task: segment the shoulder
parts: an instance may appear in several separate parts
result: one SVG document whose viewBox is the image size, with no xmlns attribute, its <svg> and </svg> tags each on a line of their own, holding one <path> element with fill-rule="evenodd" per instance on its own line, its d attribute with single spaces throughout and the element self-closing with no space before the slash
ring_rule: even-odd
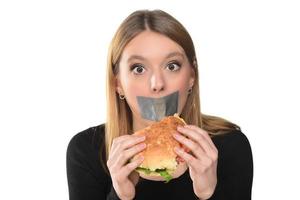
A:
<svg viewBox="0 0 300 200">
<path fill-rule="evenodd" d="M 70 195 L 77 198 L 91 196 L 100 196 L 102 192 L 101 190 L 106 190 L 107 185 L 108 187 L 109 175 L 105 171 L 103 161 L 104 157 L 103 144 L 105 132 L 105 129 L 103 124 L 97 126 L 91 127 L 77 133 L 70 139 L 67 149 L 66 156 L 66 163 L 67 175 L 69 187 Z"/>
<path fill-rule="evenodd" d="M 227 199 L 251 199 L 251 195 L 253 176 L 253 164 L 252 153 L 250 143 L 246 135 L 242 131 L 238 130 L 233 130 L 225 134 L 213 137 L 212 139 L 214 143 L 218 150 L 217 176 L 218 178 L 217 185 L 214 193 L 212 199 L 223 199 L 225 195 Z"/>
<path fill-rule="evenodd" d="M 253 165 L 253 160 L 251 146 L 249 141 L 247 137 L 242 131 L 238 130 L 234 130 L 222 135 L 216 136 L 212 139 L 214 143 L 218 150 L 219 159 L 219 163 L 222 167 L 222 168 L 230 170 L 235 170 L 239 169 L 241 171 L 246 170 L 250 172 L 252 171 Z"/>
<path fill-rule="evenodd" d="M 242 131 L 238 130 L 234 130 L 224 134 L 213 137 L 212 139 L 216 146 L 219 146 L 220 148 L 225 147 L 229 150 L 235 150 L 236 148 L 241 149 L 241 148 L 244 149 L 250 148 L 251 150 L 250 143 L 247 137 Z"/>
<path fill-rule="evenodd" d="M 105 124 L 101 124 L 101 125 L 90 127 L 84 130 L 77 133 L 70 139 L 67 149 L 67 154 L 72 153 L 80 151 L 88 151 L 95 150 L 95 151 L 99 150 L 99 149 L 103 142 L 105 133 Z"/>
</svg>

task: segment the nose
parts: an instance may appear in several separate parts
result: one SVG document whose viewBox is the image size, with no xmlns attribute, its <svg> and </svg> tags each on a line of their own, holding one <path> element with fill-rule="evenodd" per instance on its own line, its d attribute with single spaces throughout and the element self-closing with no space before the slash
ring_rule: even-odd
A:
<svg viewBox="0 0 300 200">
<path fill-rule="evenodd" d="M 156 93 L 157 93 L 164 90 L 165 85 L 164 80 L 164 79 L 163 75 L 159 72 L 156 72 L 152 74 L 150 82 L 151 82 L 151 90 Z"/>
</svg>

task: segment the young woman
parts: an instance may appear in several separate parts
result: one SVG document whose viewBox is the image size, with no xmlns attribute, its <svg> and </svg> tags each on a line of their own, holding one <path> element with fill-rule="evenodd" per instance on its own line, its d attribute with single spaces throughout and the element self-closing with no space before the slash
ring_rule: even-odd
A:
<svg viewBox="0 0 300 200">
<path fill-rule="evenodd" d="M 200 107 L 197 58 L 192 40 L 185 28 L 178 21 L 168 14 L 160 10 L 139 10 L 128 16 L 123 22 L 113 38 L 109 51 L 107 70 L 107 114 L 106 123 L 85 130 L 75 135 L 70 141 L 67 151 L 67 172 L 70 200 L 128 199 L 218 199 L 243 200 L 251 199 L 251 193 L 253 174 L 253 164 L 251 148 L 247 138 L 241 131 L 239 126 L 219 117 L 202 114 Z M 141 108 L 136 98 L 141 96 L 149 98 L 163 98 L 176 92 L 178 94 L 177 99 L 178 103 L 177 112 L 185 121 L 188 125 L 184 127 L 178 127 L 178 133 L 173 136 L 178 142 L 189 148 L 191 152 L 187 153 L 181 149 L 173 149 L 182 161 L 180 166 L 176 172 L 176 178 L 167 183 L 160 180 L 149 180 L 140 176 L 135 170 L 143 161 L 142 157 L 131 162 L 127 161 L 147 147 L 143 144 L 145 139 L 131 134 L 150 125 L 155 121 L 148 118 L 143 117 Z"/>
</svg>

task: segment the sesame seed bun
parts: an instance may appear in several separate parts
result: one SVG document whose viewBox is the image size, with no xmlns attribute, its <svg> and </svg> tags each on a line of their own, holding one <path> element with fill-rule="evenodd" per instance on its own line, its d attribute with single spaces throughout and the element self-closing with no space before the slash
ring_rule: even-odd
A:
<svg viewBox="0 0 300 200">
<path fill-rule="evenodd" d="M 186 125 L 185 121 L 176 114 L 173 116 L 169 116 L 162 119 L 161 121 L 153 123 L 153 124 L 145 128 L 134 133 L 134 135 L 145 135 L 146 137 L 145 142 L 147 146 L 145 150 L 136 155 L 133 159 L 141 155 L 144 157 L 144 160 L 138 169 L 147 169 L 145 170 L 135 170 L 143 177 L 158 176 L 162 175 L 156 171 L 165 169 L 174 179 L 174 173 L 178 166 L 177 155 L 174 151 L 174 147 L 181 147 L 180 143 L 173 138 L 172 134 L 177 131 L 177 126 L 182 126 Z"/>
</svg>

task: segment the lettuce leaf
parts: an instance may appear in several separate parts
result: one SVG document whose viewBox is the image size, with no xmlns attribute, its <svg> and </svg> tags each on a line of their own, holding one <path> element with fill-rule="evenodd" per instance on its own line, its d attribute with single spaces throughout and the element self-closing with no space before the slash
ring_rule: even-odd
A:
<svg viewBox="0 0 300 200">
<path fill-rule="evenodd" d="M 152 172 L 158 173 L 164 178 L 166 182 L 164 183 L 167 183 L 173 178 L 166 169 L 156 169 L 155 171 L 151 171 L 150 169 L 139 167 L 137 167 L 136 170 L 139 171 L 146 173 L 144 174 L 149 174 L 154 173 Z"/>
<path fill-rule="evenodd" d="M 151 172 L 151 170 L 146 168 L 138 167 L 137 166 L 136 170 L 144 172 L 146 174 L 150 174 Z"/>
<path fill-rule="evenodd" d="M 164 176 L 164 178 L 167 184 L 173 177 L 166 171 L 168 170 L 165 169 L 156 169 L 155 171 L 161 175 L 163 178 Z"/>
</svg>

